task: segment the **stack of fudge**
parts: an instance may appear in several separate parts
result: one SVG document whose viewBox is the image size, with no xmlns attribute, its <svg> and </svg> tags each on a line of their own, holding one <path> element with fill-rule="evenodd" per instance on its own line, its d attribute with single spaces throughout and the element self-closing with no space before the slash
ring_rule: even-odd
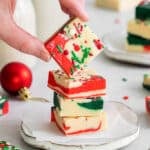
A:
<svg viewBox="0 0 150 150">
<path fill-rule="evenodd" d="M 129 21 L 127 30 L 128 32 L 126 47 L 127 50 L 133 52 L 150 52 L 150 1 L 148 0 L 149 1 L 144 1 L 139 4 L 136 8 L 136 12 L 135 19 Z"/>
<path fill-rule="evenodd" d="M 90 29 L 84 22 L 77 18 L 72 18 L 74 19 L 69 20 L 66 24 L 45 43 L 45 46 L 51 55 L 61 67 L 61 70 L 55 70 L 49 71 L 48 83 L 48 87 L 54 90 L 54 106 L 52 109 L 51 121 L 54 121 L 59 129 L 66 135 L 78 134 L 83 133 L 97 131 L 106 129 L 107 123 L 106 114 L 103 109 L 104 100 L 100 97 L 105 94 L 106 85 L 106 81 L 103 77 L 98 75 L 93 71 L 87 68 L 87 63 L 97 56 L 102 50 L 103 46 L 98 38 Z"/>
<path fill-rule="evenodd" d="M 119 11 L 124 11 L 132 8 L 136 6 L 140 3 L 141 0 L 96 0 L 97 7 L 98 6 L 100 6 L 101 7 L 113 9 Z"/>
</svg>

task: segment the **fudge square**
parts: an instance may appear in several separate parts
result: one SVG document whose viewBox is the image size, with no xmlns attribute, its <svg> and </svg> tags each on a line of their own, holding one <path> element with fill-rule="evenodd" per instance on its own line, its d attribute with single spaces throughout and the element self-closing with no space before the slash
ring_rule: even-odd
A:
<svg viewBox="0 0 150 150">
<path fill-rule="evenodd" d="M 85 99 L 87 98 L 82 98 L 68 99 L 56 93 L 54 93 L 54 105 L 59 116 L 62 117 L 70 117 L 87 116 L 94 116 L 98 115 L 102 112 L 103 108 L 103 103 L 104 103 L 102 98 L 100 97 L 95 98 L 91 98 Z"/>
<path fill-rule="evenodd" d="M 59 94 L 67 98 L 79 98 L 98 97 L 102 95 L 105 95 L 106 84 L 106 80 L 101 76 L 95 74 L 95 72 L 90 70 L 91 69 L 83 68 L 85 69 L 78 70 L 75 72 L 71 78 L 66 75 L 65 72 L 64 72 L 60 70 L 54 70 L 49 72 L 48 83 L 48 87 L 52 89 Z"/>
<path fill-rule="evenodd" d="M 82 67 L 88 63 L 94 58 L 102 51 L 103 47 L 102 43 L 101 42 L 98 38 L 84 22 L 77 18 L 72 18 L 74 19 L 69 20 L 64 26 L 49 39 L 45 42 L 45 46 L 51 55 L 68 76 L 71 76 L 74 72 L 76 70 Z"/>
</svg>

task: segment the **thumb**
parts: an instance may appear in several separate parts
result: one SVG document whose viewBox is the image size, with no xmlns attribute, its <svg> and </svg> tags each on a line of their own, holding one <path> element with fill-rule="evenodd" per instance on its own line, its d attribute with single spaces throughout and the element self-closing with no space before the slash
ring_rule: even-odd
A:
<svg viewBox="0 0 150 150">
<path fill-rule="evenodd" d="M 3 24 L 0 28 L 2 28 L 0 32 L 2 40 L 3 40 L 8 44 L 16 49 L 20 50 L 22 52 L 33 55 L 43 60 L 48 61 L 50 57 L 50 56 L 47 50 L 45 49 L 44 44 L 35 37 L 25 31 L 14 23 L 13 20 L 7 20 L 7 22 L 3 22 Z"/>
<path fill-rule="evenodd" d="M 78 16 L 81 20 L 86 21 L 88 21 L 88 17 L 87 13 L 82 6 L 78 5 L 74 5 L 68 10 L 70 10 L 70 14 L 75 15 L 73 16 Z"/>
</svg>

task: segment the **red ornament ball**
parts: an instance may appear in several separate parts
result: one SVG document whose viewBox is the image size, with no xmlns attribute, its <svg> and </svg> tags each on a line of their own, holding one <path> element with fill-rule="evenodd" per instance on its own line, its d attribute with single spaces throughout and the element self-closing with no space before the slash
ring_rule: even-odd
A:
<svg viewBox="0 0 150 150">
<path fill-rule="evenodd" d="M 24 64 L 19 62 L 12 62 L 3 67 L 0 73 L 0 79 L 2 88 L 10 94 L 16 95 L 21 88 L 25 87 L 29 88 L 31 86 L 32 80 L 32 73 L 30 69 Z"/>
</svg>

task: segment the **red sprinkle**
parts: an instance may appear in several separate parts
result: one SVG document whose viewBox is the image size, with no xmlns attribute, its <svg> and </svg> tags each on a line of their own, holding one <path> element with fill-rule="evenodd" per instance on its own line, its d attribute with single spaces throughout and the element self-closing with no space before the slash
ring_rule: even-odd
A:
<svg viewBox="0 0 150 150">
<path fill-rule="evenodd" d="M 124 100 L 128 100 L 130 98 L 128 96 L 124 96 L 123 98 Z"/>
<path fill-rule="evenodd" d="M 80 46 L 76 44 L 73 44 L 74 49 L 75 51 L 79 51 L 80 50 Z"/>
<path fill-rule="evenodd" d="M 89 56 L 93 56 L 93 54 L 91 53 L 89 53 Z"/>
<path fill-rule="evenodd" d="M 101 43 L 99 39 L 97 41 L 95 38 L 94 43 L 98 49 L 101 49 L 103 45 Z"/>
<path fill-rule="evenodd" d="M 66 55 L 68 55 L 69 54 L 68 50 L 64 50 L 63 54 Z"/>
</svg>

